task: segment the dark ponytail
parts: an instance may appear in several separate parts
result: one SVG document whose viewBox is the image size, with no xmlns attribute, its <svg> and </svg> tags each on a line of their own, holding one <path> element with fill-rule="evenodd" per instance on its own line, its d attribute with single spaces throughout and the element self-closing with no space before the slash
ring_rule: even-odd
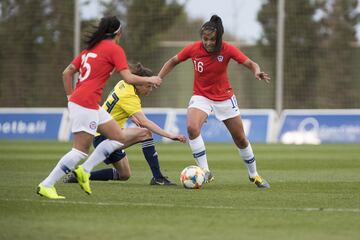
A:
<svg viewBox="0 0 360 240">
<path fill-rule="evenodd" d="M 213 15 L 208 22 L 204 23 L 202 27 L 201 26 L 200 34 L 202 35 L 204 31 L 207 31 L 216 32 L 216 42 L 215 49 L 214 53 L 219 53 L 221 50 L 222 42 L 222 38 L 224 31 L 224 29 L 221 18 L 217 15 Z"/>
<path fill-rule="evenodd" d="M 89 50 L 93 48 L 98 43 L 102 40 L 107 39 L 113 39 L 120 30 L 121 32 L 121 24 L 119 20 L 114 16 L 110 16 L 112 17 L 105 17 L 101 18 L 101 20 L 95 31 L 91 35 L 87 36 L 87 39 L 85 40 L 86 46 L 87 44 L 86 49 Z"/>
<path fill-rule="evenodd" d="M 148 77 L 154 76 L 154 74 L 152 70 L 143 66 L 139 61 L 138 63 L 134 64 L 130 64 L 130 69 L 132 73 L 139 76 Z"/>
</svg>

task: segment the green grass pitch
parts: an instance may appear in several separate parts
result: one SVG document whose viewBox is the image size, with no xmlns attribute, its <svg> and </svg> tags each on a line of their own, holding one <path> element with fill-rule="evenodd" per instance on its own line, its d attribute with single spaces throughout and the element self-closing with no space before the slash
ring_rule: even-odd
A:
<svg viewBox="0 0 360 240">
<path fill-rule="evenodd" d="M 157 147 L 163 172 L 178 183 L 176 187 L 149 186 L 151 174 L 139 146 L 134 146 L 127 150 L 133 175 L 128 182 L 91 182 L 93 193 L 90 197 L 83 193 L 78 184 L 66 184 L 59 182 L 56 186 L 59 193 L 66 196 L 65 200 L 58 201 L 45 199 L 35 194 L 36 186 L 50 171 L 62 155 L 70 149 L 70 143 L 26 141 L 0 141 L 0 239 L 106 239 L 151 239 L 211 239 L 215 240 L 236 239 L 318 239 L 360 239 L 360 145 L 329 145 L 311 146 L 267 145 L 253 144 L 259 173 L 268 180 L 272 188 L 268 190 L 258 189 L 248 181 L 246 170 L 233 144 L 206 144 L 209 164 L 215 176 L 215 181 L 205 185 L 199 190 L 187 190 L 179 185 L 179 174 L 184 167 L 195 164 L 187 144 L 158 144 Z"/>
</svg>

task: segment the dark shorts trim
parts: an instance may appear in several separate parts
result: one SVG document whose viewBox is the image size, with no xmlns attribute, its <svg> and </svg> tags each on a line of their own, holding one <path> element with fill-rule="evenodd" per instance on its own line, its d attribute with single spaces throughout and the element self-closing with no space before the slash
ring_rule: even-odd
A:
<svg viewBox="0 0 360 240">
<path fill-rule="evenodd" d="M 113 152 L 110 156 L 103 161 L 106 164 L 111 164 L 119 161 L 125 157 L 126 155 L 125 151 L 121 149 L 122 150 L 117 150 Z M 107 139 L 106 137 L 102 135 L 99 135 L 95 137 L 93 141 L 93 145 L 95 148 L 103 141 Z"/>
</svg>

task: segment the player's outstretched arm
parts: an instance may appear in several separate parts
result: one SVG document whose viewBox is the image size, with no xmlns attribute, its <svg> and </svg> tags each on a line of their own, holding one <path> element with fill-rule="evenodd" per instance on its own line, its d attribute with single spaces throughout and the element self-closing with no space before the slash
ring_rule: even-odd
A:
<svg viewBox="0 0 360 240">
<path fill-rule="evenodd" d="M 271 79 L 267 73 L 261 71 L 259 65 L 255 62 L 250 59 L 248 59 L 242 64 L 246 67 L 251 71 L 252 71 L 255 76 L 256 79 L 258 80 L 262 80 L 266 82 L 267 83 L 269 83 Z"/>
<path fill-rule="evenodd" d="M 122 77 L 122 78 L 126 83 L 134 85 L 139 84 L 143 84 L 150 83 L 154 85 L 156 87 L 160 86 L 162 79 L 159 77 L 158 76 L 146 77 L 139 76 L 131 73 L 129 69 L 125 69 L 119 72 L 119 73 Z"/>
<path fill-rule="evenodd" d="M 158 76 L 162 79 L 170 72 L 171 72 L 174 67 L 178 64 L 180 63 L 180 61 L 177 56 L 176 54 L 175 56 L 171 58 L 164 64 L 162 68 L 158 74 Z"/>
<path fill-rule="evenodd" d="M 134 113 L 131 117 L 132 121 L 136 123 L 136 124 L 140 126 L 148 129 L 153 132 L 162 136 L 168 138 L 172 140 L 177 141 L 184 143 L 186 142 L 186 137 L 180 134 L 178 135 L 176 135 L 166 131 L 160 127 L 155 123 L 147 118 L 143 112 L 142 111 Z"/>
</svg>

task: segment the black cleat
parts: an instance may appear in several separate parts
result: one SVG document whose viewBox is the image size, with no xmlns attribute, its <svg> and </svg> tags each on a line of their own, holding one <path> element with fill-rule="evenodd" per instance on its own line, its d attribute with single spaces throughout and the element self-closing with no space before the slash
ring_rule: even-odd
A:
<svg viewBox="0 0 360 240">
<path fill-rule="evenodd" d="M 177 184 L 172 182 L 167 178 L 169 177 L 165 177 L 155 178 L 153 177 L 150 182 L 150 185 L 157 185 L 172 186 L 176 185 Z"/>
<path fill-rule="evenodd" d="M 70 172 L 72 173 L 70 173 L 64 177 L 63 182 L 66 183 L 76 183 L 78 182 L 74 174 L 75 173 Z"/>
</svg>

